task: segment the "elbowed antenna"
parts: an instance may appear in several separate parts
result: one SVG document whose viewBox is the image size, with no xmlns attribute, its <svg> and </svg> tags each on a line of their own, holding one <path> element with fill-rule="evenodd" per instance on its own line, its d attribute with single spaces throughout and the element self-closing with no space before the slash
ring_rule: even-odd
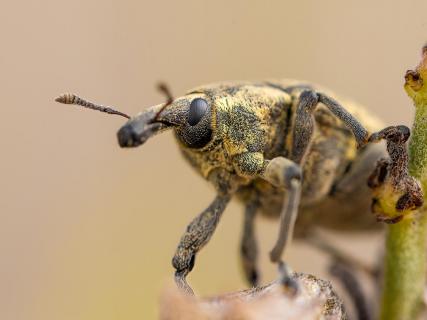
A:
<svg viewBox="0 0 427 320">
<path fill-rule="evenodd" d="M 110 114 L 113 114 L 122 116 L 130 120 L 130 116 L 126 114 L 108 107 L 96 104 L 81 98 L 78 96 L 74 94 L 69 93 L 65 93 L 56 98 L 55 101 L 60 102 L 58 103 L 77 105 L 87 108 Z"/>
<path fill-rule="evenodd" d="M 162 113 L 165 108 L 171 104 L 172 104 L 173 100 L 174 100 L 170 90 L 166 83 L 160 82 L 157 86 L 157 88 L 160 92 L 166 96 L 167 100 L 163 107 L 157 112 L 153 119 L 154 122 L 158 120 L 159 115 Z"/>
</svg>

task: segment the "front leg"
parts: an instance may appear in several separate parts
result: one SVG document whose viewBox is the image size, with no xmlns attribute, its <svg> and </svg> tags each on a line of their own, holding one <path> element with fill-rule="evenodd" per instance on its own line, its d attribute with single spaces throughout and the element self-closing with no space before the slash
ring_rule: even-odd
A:
<svg viewBox="0 0 427 320">
<path fill-rule="evenodd" d="M 210 206 L 195 218 L 188 226 L 180 241 L 175 254 L 172 260 L 173 267 L 176 269 L 175 276 L 175 280 L 179 288 L 190 294 L 194 293 L 186 281 L 186 277 L 193 268 L 196 254 L 209 240 L 213 234 L 223 212 L 231 197 L 230 195 L 226 195 L 218 194 Z"/>
</svg>

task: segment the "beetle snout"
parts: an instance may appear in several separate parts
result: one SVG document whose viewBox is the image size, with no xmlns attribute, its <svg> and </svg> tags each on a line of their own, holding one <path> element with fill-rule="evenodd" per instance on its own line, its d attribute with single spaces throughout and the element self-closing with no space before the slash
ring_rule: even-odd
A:
<svg viewBox="0 0 427 320">
<path fill-rule="evenodd" d="M 167 127 L 165 124 L 158 122 L 153 122 L 155 113 L 151 110 L 146 111 L 148 112 L 143 113 L 136 117 L 131 119 L 124 125 L 120 129 L 117 134 L 118 142 L 121 147 L 136 147 L 146 142 L 148 139 Z"/>
<path fill-rule="evenodd" d="M 182 123 L 187 121 L 187 104 L 177 104 L 172 103 L 165 108 L 165 104 L 156 105 L 144 111 L 132 118 L 121 127 L 117 134 L 118 142 L 120 146 L 125 148 L 130 147 L 136 147 L 141 145 L 154 135 L 168 129 L 178 126 Z"/>
<path fill-rule="evenodd" d="M 118 131 L 117 136 L 120 147 L 135 147 L 141 144 L 140 139 L 134 129 L 131 125 L 126 124 Z"/>
</svg>

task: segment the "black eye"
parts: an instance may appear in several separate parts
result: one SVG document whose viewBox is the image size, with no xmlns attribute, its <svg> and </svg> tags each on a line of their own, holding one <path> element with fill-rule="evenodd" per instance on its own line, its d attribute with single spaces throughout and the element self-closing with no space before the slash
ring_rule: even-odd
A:
<svg viewBox="0 0 427 320">
<path fill-rule="evenodd" d="M 191 126 L 193 126 L 200 122 L 200 121 L 203 117 L 208 109 L 208 104 L 206 100 L 199 98 L 195 98 L 197 99 L 192 100 L 189 110 L 188 123 Z"/>
</svg>

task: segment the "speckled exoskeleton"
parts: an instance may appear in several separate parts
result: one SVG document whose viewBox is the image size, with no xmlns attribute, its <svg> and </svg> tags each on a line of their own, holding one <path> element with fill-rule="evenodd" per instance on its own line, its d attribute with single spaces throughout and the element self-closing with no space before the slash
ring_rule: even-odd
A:
<svg viewBox="0 0 427 320">
<path fill-rule="evenodd" d="M 308 236 L 313 225 L 344 230 L 364 230 L 378 226 L 375 217 L 371 214 L 372 194 L 367 185 L 368 176 L 371 186 L 379 193 L 395 190 L 397 195 L 395 201 L 396 213 L 394 217 L 383 217 L 380 210 L 376 210 L 378 219 L 388 222 L 396 222 L 404 216 L 402 212 L 422 204 L 420 187 L 407 173 L 407 157 L 405 143 L 409 136 L 409 129 L 403 126 L 390 127 L 378 132 L 381 125 L 360 107 L 341 99 L 334 99 L 324 90 L 310 84 L 287 80 L 283 81 L 242 82 L 220 83 L 198 87 L 179 98 L 150 108 L 130 119 L 118 132 L 118 140 L 121 147 L 137 147 L 157 133 L 173 128 L 179 146 L 185 158 L 201 176 L 212 183 L 217 193 L 211 204 L 190 223 L 181 239 L 172 261 L 174 267 L 177 284 L 186 291 L 192 292 L 185 279 L 193 267 L 196 254 L 209 241 L 230 199 L 235 196 L 245 203 L 246 208 L 241 246 L 241 256 L 246 277 L 251 284 L 256 285 L 258 280 L 257 261 L 257 248 L 254 232 L 254 219 L 257 214 L 280 218 L 277 242 L 270 253 L 271 262 L 279 263 L 286 278 L 286 269 L 281 261 L 284 248 L 291 237 L 295 226 L 295 236 Z M 72 95 L 67 94 L 57 98 L 59 102 L 77 104 L 111 113 L 119 113 L 112 109 L 96 105 Z M 387 140 L 387 149 L 381 144 L 373 143 L 382 139 Z M 381 158 L 387 155 L 388 150 L 391 156 L 375 163 Z M 374 199 L 374 210 L 378 205 L 378 201 Z"/>
</svg>

